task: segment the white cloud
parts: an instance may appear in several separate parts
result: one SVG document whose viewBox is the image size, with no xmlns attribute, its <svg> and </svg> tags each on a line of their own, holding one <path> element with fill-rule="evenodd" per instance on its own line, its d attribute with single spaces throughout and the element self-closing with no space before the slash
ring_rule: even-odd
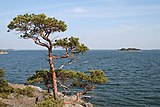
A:
<svg viewBox="0 0 160 107">
<path fill-rule="evenodd" d="M 75 13 L 84 13 L 88 12 L 88 10 L 84 8 L 80 7 L 77 7 L 71 10 Z"/>
<path fill-rule="evenodd" d="M 109 6 L 102 6 L 98 8 L 94 7 L 89 7 L 89 10 L 85 8 L 81 7 L 76 7 L 70 10 L 73 12 L 79 14 L 86 13 L 88 14 L 84 14 L 78 17 L 82 17 L 89 18 L 89 17 L 96 18 L 111 18 L 116 17 L 114 18 L 121 17 L 130 17 L 134 16 L 132 17 L 142 16 L 159 15 L 160 13 L 160 9 L 159 5 L 154 5 L 156 6 L 151 5 L 141 6 L 120 6 L 122 5 L 118 6 L 113 5 Z"/>
</svg>

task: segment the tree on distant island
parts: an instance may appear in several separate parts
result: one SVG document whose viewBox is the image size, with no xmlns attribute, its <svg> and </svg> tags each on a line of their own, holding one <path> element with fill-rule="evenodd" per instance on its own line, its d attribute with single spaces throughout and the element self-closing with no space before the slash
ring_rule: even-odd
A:
<svg viewBox="0 0 160 107">
<path fill-rule="evenodd" d="M 57 89 L 57 77 L 56 75 L 64 74 L 68 71 L 64 72 L 57 71 L 57 74 L 55 69 L 53 59 L 57 59 L 66 58 L 70 59 L 69 62 L 70 62 L 74 59 L 74 55 L 76 54 L 85 53 L 88 49 L 85 45 L 79 42 L 79 38 L 75 38 L 73 37 L 60 39 L 55 41 L 50 38 L 51 35 L 56 32 L 64 32 L 67 28 L 67 26 L 64 21 L 58 20 L 54 18 L 48 17 L 44 14 L 37 14 L 39 15 L 33 14 L 25 14 L 23 15 L 19 15 L 12 20 L 8 25 L 8 31 L 10 31 L 12 30 L 20 33 L 20 37 L 24 39 L 32 39 L 36 44 L 47 48 L 48 52 L 48 60 L 50 67 L 49 73 L 51 77 L 50 81 L 53 88 L 54 99 L 56 99 Z M 64 55 L 54 55 L 52 51 L 53 47 L 60 47 L 64 49 Z M 101 77 L 97 79 L 97 81 L 103 78 L 104 78 L 103 84 L 104 83 L 107 81 L 107 80 L 103 74 Z M 87 79 L 90 79 L 85 81 L 91 81 L 91 83 L 95 83 L 92 80 L 93 79 L 91 77 Z M 92 77 L 96 76 L 98 72 L 93 72 L 94 76 Z M 75 75 L 72 77 L 76 78 L 74 77 L 80 78 Z M 45 73 L 46 77 L 48 76 Z M 73 72 L 70 73 L 70 74 L 71 75 Z M 99 81 L 99 83 L 103 83 L 101 82 Z M 64 65 L 60 66 L 63 67 Z M 84 79 L 85 78 L 81 79 L 84 80 Z"/>
<path fill-rule="evenodd" d="M 142 49 L 132 48 L 122 48 L 118 49 L 118 51 L 140 51 Z"/>
</svg>

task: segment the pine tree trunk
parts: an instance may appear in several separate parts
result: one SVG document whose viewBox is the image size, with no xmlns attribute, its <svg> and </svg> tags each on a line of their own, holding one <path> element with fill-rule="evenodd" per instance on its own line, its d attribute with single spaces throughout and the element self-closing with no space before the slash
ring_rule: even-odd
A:
<svg viewBox="0 0 160 107">
<path fill-rule="evenodd" d="M 57 84 L 56 75 L 53 62 L 52 59 L 53 61 L 52 54 L 52 45 L 48 51 L 50 52 L 48 52 L 49 60 L 50 70 L 52 74 L 53 88 L 53 92 L 54 98 L 56 101 L 57 88 Z"/>
</svg>

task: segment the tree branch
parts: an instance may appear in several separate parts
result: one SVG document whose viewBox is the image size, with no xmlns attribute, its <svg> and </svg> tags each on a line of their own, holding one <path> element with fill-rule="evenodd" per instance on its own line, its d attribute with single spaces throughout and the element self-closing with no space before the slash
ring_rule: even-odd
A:
<svg viewBox="0 0 160 107">
<path fill-rule="evenodd" d="M 64 85 L 59 81 L 57 79 L 57 83 L 59 83 L 61 87 L 65 90 L 66 88 L 69 92 L 70 90 L 70 88 Z"/>
<path fill-rule="evenodd" d="M 35 43 L 41 46 L 46 47 L 49 49 L 49 46 L 46 44 L 41 42 L 39 38 L 37 37 L 32 37 L 34 36 L 30 37 Z"/>
<path fill-rule="evenodd" d="M 61 69 L 66 65 L 72 62 L 75 58 L 68 61 L 68 62 L 61 65 L 58 69 Z"/>
<path fill-rule="evenodd" d="M 83 92 L 78 92 L 76 95 L 76 99 L 74 99 L 70 101 L 64 101 L 64 104 L 71 104 L 78 101 L 80 97 L 81 94 L 82 96 Z"/>
<path fill-rule="evenodd" d="M 69 101 L 64 101 L 64 104 L 71 104 L 78 101 L 80 97 L 80 96 L 85 94 L 89 91 L 92 91 L 94 88 L 94 84 L 92 84 L 90 88 L 91 89 L 87 89 L 87 85 L 86 85 L 82 88 L 84 88 L 84 91 L 82 92 L 78 92 L 76 95 L 76 99 Z"/>
<path fill-rule="evenodd" d="M 55 54 L 53 58 L 55 59 L 68 58 L 70 55 L 68 51 L 68 48 L 65 48 L 65 55 L 61 56 L 56 56 Z"/>
</svg>

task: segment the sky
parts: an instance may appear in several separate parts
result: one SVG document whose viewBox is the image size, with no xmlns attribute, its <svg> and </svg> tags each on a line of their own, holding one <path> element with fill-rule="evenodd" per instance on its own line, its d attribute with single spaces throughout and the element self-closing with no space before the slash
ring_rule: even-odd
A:
<svg viewBox="0 0 160 107">
<path fill-rule="evenodd" d="M 37 50 L 44 49 L 43 47 L 35 45 L 32 40 L 20 39 L 18 33 L 14 32 L 7 32 L 7 26 L 12 19 L 18 15 L 27 13 L 32 14 L 32 13 L 37 14 L 43 13 L 50 17 L 54 17 L 59 20 L 63 20 L 67 25 L 67 30 L 62 33 L 56 33 L 52 35 L 53 38 L 57 36 L 62 37 L 60 38 L 73 36 L 80 38 L 80 42 L 84 43 L 87 46 L 91 49 L 118 49 L 123 47 L 127 48 L 132 47 L 143 49 L 160 49 L 160 0 L 1 0 L 0 7 L 0 49 L 9 49 L 26 50 L 30 49 Z"/>
</svg>

